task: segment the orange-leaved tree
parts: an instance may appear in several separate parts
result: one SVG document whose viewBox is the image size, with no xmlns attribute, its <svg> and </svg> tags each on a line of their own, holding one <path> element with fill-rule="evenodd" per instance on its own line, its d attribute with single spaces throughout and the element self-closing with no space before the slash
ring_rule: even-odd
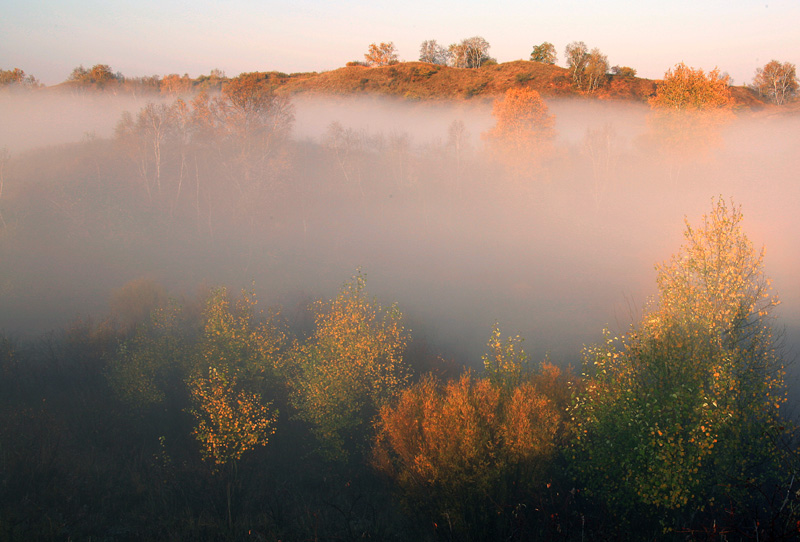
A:
<svg viewBox="0 0 800 542">
<path fill-rule="evenodd" d="M 440 525 L 445 537 L 502 539 L 510 534 L 528 506 L 533 513 L 549 480 L 568 395 L 565 376 L 555 366 L 545 363 L 539 372 L 530 369 L 519 338 L 503 340 L 496 325 L 489 342 L 490 352 L 484 357 L 485 377 L 477 379 L 468 373 L 456 380 L 443 384 L 429 376 L 402 392 L 396 402 L 382 407 L 377 425 L 378 432 L 373 450 L 373 465 L 399 488 L 405 507 L 434 525 Z"/>
<path fill-rule="evenodd" d="M 492 113 L 496 120 L 495 126 L 483 135 L 492 153 L 512 169 L 523 170 L 537 167 L 541 161 L 552 149 L 552 141 L 555 136 L 554 117 L 537 91 L 525 88 L 512 88 L 506 91 L 503 99 L 494 101 Z"/>
<path fill-rule="evenodd" d="M 374 43 L 370 44 L 368 53 L 364 55 L 366 61 L 369 66 L 385 66 L 397 62 L 396 48 L 393 42 L 385 43 L 383 42 L 378 45 Z"/>
</svg>

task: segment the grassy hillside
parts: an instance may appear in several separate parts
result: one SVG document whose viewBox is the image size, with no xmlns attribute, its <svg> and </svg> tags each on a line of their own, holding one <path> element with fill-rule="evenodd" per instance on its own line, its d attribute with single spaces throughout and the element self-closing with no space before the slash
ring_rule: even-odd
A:
<svg viewBox="0 0 800 542">
<path fill-rule="evenodd" d="M 657 81 L 640 78 L 609 75 L 604 86 L 590 93 L 576 90 L 572 85 L 567 68 L 535 62 L 519 60 L 506 63 L 485 66 L 479 69 L 455 68 L 419 62 L 405 62 L 389 66 L 377 67 L 351 66 L 317 74 L 296 74 L 276 80 L 278 91 L 291 94 L 309 93 L 343 95 L 352 94 L 378 94 L 396 96 L 414 100 L 493 98 L 512 87 L 523 87 L 535 89 L 545 97 L 557 97 L 580 96 L 597 99 L 629 100 L 643 102 L 655 93 Z M 758 108 L 764 105 L 763 100 L 746 87 L 730 87 L 738 107 Z"/>
</svg>

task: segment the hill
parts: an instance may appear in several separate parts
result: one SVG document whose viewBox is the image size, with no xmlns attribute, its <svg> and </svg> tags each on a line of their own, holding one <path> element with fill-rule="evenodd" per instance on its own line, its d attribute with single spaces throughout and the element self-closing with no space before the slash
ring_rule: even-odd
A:
<svg viewBox="0 0 800 542">
<path fill-rule="evenodd" d="M 569 72 L 566 68 L 542 63 L 520 60 L 499 64 L 487 65 L 477 69 L 447 67 L 420 62 L 406 62 L 380 67 L 351 66 L 317 74 L 293 74 L 276 81 L 277 92 L 291 94 L 303 93 L 337 95 L 369 94 L 390 95 L 412 100 L 421 100 L 493 98 L 514 87 L 524 87 L 536 90 L 544 97 L 577 97 L 644 102 L 655 93 L 657 81 L 629 76 L 608 75 L 605 85 L 592 92 L 579 91 L 572 86 Z M 745 108 L 761 108 L 765 103 L 748 87 L 730 87 L 737 106 Z"/>
</svg>

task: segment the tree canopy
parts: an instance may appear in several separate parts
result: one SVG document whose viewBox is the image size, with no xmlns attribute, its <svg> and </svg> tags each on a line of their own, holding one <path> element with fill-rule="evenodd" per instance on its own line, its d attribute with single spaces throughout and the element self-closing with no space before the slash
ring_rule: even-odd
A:
<svg viewBox="0 0 800 542">
<path fill-rule="evenodd" d="M 763 67 L 756 69 L 756 75 L 753 80 L 752 87 L 758 91 L 760 95 L 765 96 L 774 103 L 780 105 L 792 99 L 796 96 L 798 89 L 798 81 L 796 75 L 795 65 L 791 63 L 787 62 L 782 63 L 776 60 L 772 60 Z"/>
</svg>

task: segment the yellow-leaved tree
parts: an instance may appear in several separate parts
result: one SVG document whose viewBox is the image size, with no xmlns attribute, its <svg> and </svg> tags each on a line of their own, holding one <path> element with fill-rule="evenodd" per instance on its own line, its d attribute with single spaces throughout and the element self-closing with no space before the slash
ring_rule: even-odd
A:
<svg viewBox="0 0 800 542">
<path fill-rule="evenodd" d="M 408 338 L 401 322 L 402 316 L 395 304 L 385 309 L 365 294 L 366 280 L 364 274 L 359 274 L 344 286 L 336 298 L 328 302 L 318 302 L 312 307 L 315 314 L 315 330 L 308 339 L 295 345 L 290 354 L 291 363 L 286 366 L 291 389 L 291 399 L 300 419 L 308 423 L 318 439 L 322 455 L 330 459 L 345 459 L 352 451 L 360 452 L 370 438 L 372 419 L 380 407 L 406 385 L 409 371 L 402 359 Z"/>
<path fill-rule="evenodd" d="M 656 86 L 656 94 L 648 100 L 653 112 L 650 118 L 651 131 L 660 147 L 678 156 L 703 152 L 719 144 L 721 127 L 732 119 L 734 102 L 730 89 L 730 78 L 716 69 L 706 73 L 702 69 L 688 67 L 683 63 L 679 63 L 665 73 L 664 79 Z"/>
<path fill-rule="evenodd" d="M 256 301 L 252 295 L 245 293 L 232 304 L 225 288 L 212 291 L 206 303 L 203 334 L 199 342 L 197 369 L 188 381 L 193 403 L 192 413 L 197 422 L 194 434 L 200 444 L 203 457 L 213 463 L 215 470 L 239 460 L 245 452 L 257 446 L 265 445 L 273 431 L 277 413 L 270 409 L 271 402 L 263 400 L 263 393 L 275 393 L 275 375 L 280 362 L 285 336 L 272 319 L 258 324 L 252 311 Z"/>
<path fill-rule="evenodd" d="M 784 369 L 772 327 L 771 311 L 778 302 L 763 271 L 763 251 L 756 251 L 741 229 L 742 211 L 719 198 L 697 228 L 687 223 L 684 246 L 669 262 L 657 267 L 659 294 L 641 320 L 623 338 L 608 338 L 604 344 L 586 349 L 584 360 L 585 379 L 572 407 L 574 431 L 572 463 L 577 481 L 620 518 L 660 519 L 663 529 L 687 529 L 704 521 L 721 523 L 730 517 L 716 511 L 715 504 L 730 503 L 758 516 L 766 504 L 758 499 L 763 489 L 781 483 L 781 455 L 778 443 L 785 430 L 778 411 L 785 400 Z"/>
</svg>

